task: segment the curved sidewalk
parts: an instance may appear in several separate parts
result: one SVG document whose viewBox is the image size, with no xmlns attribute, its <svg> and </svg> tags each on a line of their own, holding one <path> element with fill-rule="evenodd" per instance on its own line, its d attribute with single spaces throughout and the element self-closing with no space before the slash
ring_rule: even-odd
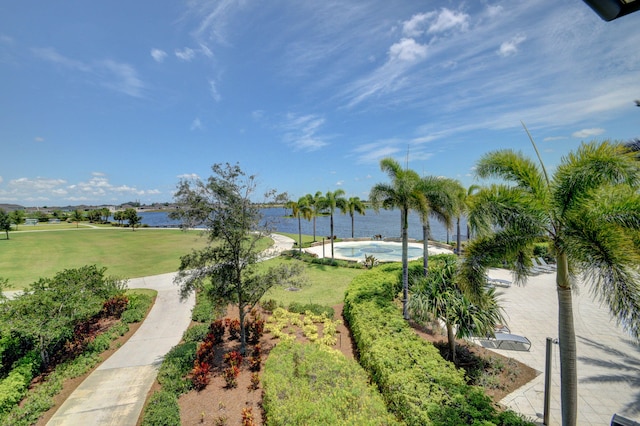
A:
<svg viewBox="0 0 640 426">
<path fill-rule="evenodd" d="M 160 275 L 129 280 L 129 288 L 146 288 L 158 291 L 156 302 L 144 322 L 132 337 L 117 351 L 88 376 L 58 409 L 47 425 L 94 425 L 135 426 L 141 413 L 148 393 L 157 375 L 158 369 L 165 354 L 180 341 L 191 320 L 191 310 L 196 300 L 193 294 L 186 301 L 180 301 L 177 287 L 173 282 L 176 272 Z M 263 259 L 274 257 L 282 251 L 291 249 L 293 242 L 290 238 L 273 234 L 274 245 Z"/>
</svg>

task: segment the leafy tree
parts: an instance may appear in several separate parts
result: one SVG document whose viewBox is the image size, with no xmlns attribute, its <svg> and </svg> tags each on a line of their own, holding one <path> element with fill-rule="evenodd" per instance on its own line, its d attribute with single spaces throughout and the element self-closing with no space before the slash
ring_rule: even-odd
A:
<svg viewBox="0 0 640 426">
<path fill-rule="evenodd" d="M 129 225 L 132 229 L 132 231 L 135 231 L 135 228 L 141 223 L 142 217 L 138 216 L 135 208 L 127 208 L 124 212 L 124 218 L 129 221 Z"/>
<path fill-rule="evenodd" d="M 87 213 L 87 217 L 90 222 L 94 223 L 99 222 L 101 218 L 101 214 L 100 210 L 96 209 L 92 210 L 91 210 Z"/>
<path fill-rule="evenodd" d="M 123 221 L 126 220 L 125 214 L 124 211 L 120 210 L 115 212 L 114 211 L 113 217 L 118 223 L 119 226 L 122 226 Z"/>
<path fill-rule="evenodd" d="M 302 217 L 307 220 L 311 219 L 312 212 L 311 208 L 308 204 L 308 199 L 305 197 L 301 197 L 297 202 L 293 201 L 288 201 L 286 205 L 287 207 L 292 209 L 292 215 L 298 219 L 299 231 L 299 239 L 298 244 L 299 252 L 302 252 L 301 221 Z"/>
<path fill-rule="evenodd" d="M 346 191 L 339 189 L 335 191 L 327 191 L 326 193 L 319 201 L 320 206 L 322 210 L 328 210 L 330 217 L 330 228 L 331 254 L 333 260 L 334 258 L 334 215 L 336 208 L 340 209 L 344 213 L 346 209 L 347 200 L 343 197 Z"/>
<path fill-rule="evenodd" d="M 74 210 L 71 216 L 71 220 L 75 222 L 77 226 L 77 229 L 79 226 L 79 222 L 81 222 L 84 218 L 83 212 L 77 209 L 75 210 Z"/>
<path fill-rule="evenodd" d="M 9 240 L 9 231 L 11 231 L 11 220 L 10 216 L 4 209 L 0 209 L 0 231 L 4 231 L 6 234 L 6 239 Z"/>
<path fill-rule="evenodd" d="M 355 213 L 361 214 L 365 216 L 366 208 L 364 204 L 359 197 L 350 197 L 346 203 L 346 210 L 349 214 L 351 219 L 351 238 L 354 238 L 354 217 Z"/>
<path fill-rule="evenodd" d="M 447 230 L 451 227 L 453 218 L 458 208 L 458 200 L 457 195 L 461 187 L 457 181 L 446 178 L 431 176 L 424 176 L 419 183 L 420 190 L 424 195 L 426 209 L 418 211 L 421 219 L 423 234 L 423 268 L 425 276 L 428 274 L 428 240 L 431 239 L 431 233 L 429 220 L 431 216 L 443 224 Z"/>
<path fill-rule="evenodd" d="M 261 272 L 256 267 L 259 253 L 256 245 L 259 240 L 271 234 L 262 224 L 262 215 L 258 206 L 250 201 L 256 190 L 256 178 L 245 174 L 238 165 L 216 164 L 212 166 L 213 175 L 204 182 L 200 180 L 182 180 L 178 185 L 175 199 L 178 209 L 170 214 L 170 218 L 182 220 L 182 228 L 186 229 L 203 224 L 209 245 L 182 257 L 179 272 L 175 280 L 180 286 L 181 295 L 185 297 L 195 290 L 204 288 L 205 283 L 210 283 L 206 296 L 218 304 L 232 303 L 239 308 L 241 352 L 245 353 L 246 339 L 245 317 L 265 293 L 275 285 L 300 285 L 302 268 L 299 263 L 289 266 L 284 264 Z M 266 197 L 273 196 L 271 191 Z"/>
<path fill-rule="evenodd" d="M 409 320 L 408 302 L 409 294 L 408 289 L 409 285 L 408 278 L 408 215 L 411 208 L 420 212 L 427 211 L 427 205 L 424 193 L 421 189 L 420 177 L 415 171 L 408 169 L 403 169 L 397 161 L 391 158 L 383 158 L 380 164 L 381 170 L 387 173 L 392 183 L 378 183 L 371 189 L 369 199 L 375 209 L 383 208 L 388 209 L 399 208 L 401 217 L 402 257 L 403 314 L 404 319 Z"/>
<path fill-rule="evenodd" d="M 99 209 L 101 217 L 101 221 L 104 223 L 108 223 L 108 219 L 111 214 L 109 208 L 105 207 L 100 209 Z"/>
<path fill-rule="evenodd" d="M 483 295 L 483 304 L 474 304 L 463 292 L 457 284 L 457 258 L 452 255 L 445 255 L 432 267 L 428 275 L 415 280 L 412 284 L 412 290 L 409 308 L 415 320 L 425 322 L 440 320 L 445 324 L 449 350 L 449 358 L 452 362 L 456 363 L 456 338 L 466 338 L 474 334 L 479 335 L 493 334 L 496 325 L 502 322 L 503 318 L 495 294 L 495 289 L 490 289 Z"/>
<path fill-rule="evenodd" d="M 576 425 L 577 387 L 576 345 L 572 308 L 572 295 L 579 277 L 591 286 L 592 291 L 609 307 L 611 313 L 635 339 L 640 335 L 640 285 L 638 278 L 640 215 L 640 196 L 637 189 L 640 179 L 639 164 L 623 145 L 609 142 L 583 144 L 574 152 L 563 158 L 553 176 L 549 177 L 541 160 L 540 167 L 521 153 L 505 150 L 488 153 L 479 160 L 476 172 L 481 178 L 501 178 L 510 183 L 492 185 L 476 194 L 471 215 L 482 233 L 469 244 L 462 268 L 462 283 L 469 294 L 479 295 L 485 283 L 486 266 L 496 260 L 513 261 L 516 282 L 522 282 L 530 272 L 532 244 L 542 240 L 548 241 L 557 263 L 556 287 L 558 296 L 562 418 L 564 425 Z"/>
<path fill-rule="evenodd" d="M 103 275 L 106 269 L 92 265 L 74 269 L 67 269 L 57 274 L 52 278 L 42 278 L 34 283 L 10 302 L 0 304 L 0 316 L 8 331 L 28 339 L 38 347 L 44 365 L 48 365 L 50 349 L 70 338 L 77 323 L 98 314 L 106 300 L 124 291 L 125 283 L 117 279 Z"/>
<path fill-rule="evenodd" d="M 19 209 L 15 210 L 10 213 L 10 217 L 11 223 L 12 223 L 16 225 L 16 230 L 18 230 L 18 226 L 24 222 L 25 214 L 26 213 L 22 210 Z"/>
<path fill-rule="evenodd" d="M 321 201 L 323 197 L 321 192 L 317 191 L 314 195 L 308 194 L 305 196 L 307 199 L 307 204 L 311 207 L 312 211 L 313 225 L 313 241 L 316 242 L 316 218 L 321 214 L 322 208 Z"/>
</svg>

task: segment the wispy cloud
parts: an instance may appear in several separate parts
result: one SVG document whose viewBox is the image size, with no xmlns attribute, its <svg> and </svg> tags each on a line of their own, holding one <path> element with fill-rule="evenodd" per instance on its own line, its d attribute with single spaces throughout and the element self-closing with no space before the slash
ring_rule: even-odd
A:
<svg viewBox="0 0 640 426">
<path fill-rule="evenodd" d="M 164 51 L 160 49 L 155 48 L 151 50 L 150 54 L 155 61 L 159 63 L 162 63 L 165 59 L 167 57 L 167 53 Z"/>
<path fill-rule="evenodd" d="M 222 96 L 220 94 L 218 90 L 216 81 L 213 80 L 209 80 L 209 90 L 212 97 L 216 102 L 220 102 L 222 100 Z"/>
<path fill-rule="evenodd" d="M 574 132 L 571 137 L 578 138 L 588 138 L 600 135 L 604 133 L 606 129 L 598 128 L 586 128 L 588 129 L 583 129 L 579 131 Z"/>
<path fill-rule="evenodd" d="M 190 128 L 191 131 L 204 129 L 203 128 L 203 126 L 199 117 L 196 117 L 192 122 Z"/>
<path fill-rule="evenodd" d="M 178 179 L 192 180 L 196 180 L 200 178 L 198 174 L 194 173 L 190 173 L 188 174 L 182 174 L 177 176 Z"/>
<path fill-rule="evenodd" d="M 183 61 L 188 62 L 192 61 L 196 54 L 195 50 L 192 49 L 188 47 L 186 47 L 182 49 L 175 49 L 174 53 L 176 57 Z"/>
<path fill-rule="evenodd" d="M 519 45 L 527 39 L 524 35 L 517 35 L 508 41 L 503 42 L 498 50 L 498 54 L 503 57 L 511 56 L 517 53 Z"/>
<path fill-rule="evenodd" d="M 325 119 L 321 116 L 312 114 L 306 115 L 300 115 L 288 113 L 285 122 L 281 125 L 285 132 L 284 137 L 284 141 L 296 150 L 315 151 L 329 144 L 323 136 L 319 134 L 322 127 L 325 123 Z"/>
<path fill-rule="evenodd" d="M 68 70 L 80 72 L 94 77 L 100 85 L 115 91 L 134 97 L 141 97 L 144 85 L 138 76 L 137 72 L 134 67 L 128 64 L 109 59 L 90 62 L 86 62 L 67 57 L 59 53 L 54 48 L 33 48 L 32 52 L 36 57 Z"/>
</svg>

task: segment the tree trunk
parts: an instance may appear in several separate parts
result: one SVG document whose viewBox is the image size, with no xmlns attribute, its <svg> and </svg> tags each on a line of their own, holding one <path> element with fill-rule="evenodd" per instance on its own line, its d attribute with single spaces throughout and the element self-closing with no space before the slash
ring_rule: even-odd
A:
<svg viewBox="0 0 640 426">
<path fill-rule="evenodd" d="M 299 248 L 299 253 L 301 253 L 302 244 L 301 237 L 301 219 L 300 215 L 298 215 L 299 229 L 299 240 L 298 244 Z"/>
<path fill-rule="evenodd" d="M 314 212 L 313 221 L 313 242 L 316 242 L 316 216 L 317 216 Z"/>
<path fill-rule="evenodd" d="M 458 215 L 457 222 L 457 237 L 456 235 L 457 255 L 460 256 L 461 254 L 461 244 L 460 225 L 460 218 Z"/>
<path fill-rule="evenodd" d="M 567 256 L 565 252 L 559 252 L 557 256 L 557 276 L 556 278 L 559 308 L 559 344 L 561 379 L 561 400 L 562 426 L 575 426 L 577 422 L 577 357 L 575 333 L 572 308 L 572 290 L 569 276 Z"/>
<path fill-rule="evenodd" d="M 423 231 L 423 268 L 424 276 L 427 277 L 428 275 L 428 241 L 430 233 L 430 227 L 428 221 L 428 217 L 426 224 L 423 220 L 423 227 L 422 225 Z"/>
<path fill-rule="evenodd" d="M 334 231 L 333 212 L 331 212 L 330 215 L 330 230 L 331 236 L 330 234 L 331 248 L 331 255 L 333 261 L 334 259 L 334 240 L 333 235 Z"/>
<path fill-rule="evenodd" d="M 403 316 L 405 320 L 409 320 L 408 301 L 409 296 L 408 293 L 408 209 L 404 208 L 401 211 L 401 217 L 402 225 L 401 229 L 402 243 L 402 273 L 403 295 Z"/>
<path fill-rule="evenodd" d="M 451 362 L 456 363 L 456 348 L 455 335 L 453 331 L 453 325 L 447 322 L 446 325 L 448 341 L 449 351 L 449 357 Z"/>
<path fill-rule="evenodd" d="M 351 236 L 352 240 L 354 237 L 354 215 L 353 213 L 349 216 L 351 216 L 351 225 L 352 229 Z"/>
</svg>

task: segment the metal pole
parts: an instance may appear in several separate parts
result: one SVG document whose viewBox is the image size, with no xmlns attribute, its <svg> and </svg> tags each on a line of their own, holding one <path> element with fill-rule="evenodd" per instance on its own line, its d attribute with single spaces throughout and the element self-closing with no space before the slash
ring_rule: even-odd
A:
<svg viewBox="0 0 640 426">
<path fill-rule="evenodd" d="M 322 248 L 323 258 L 325 258 L 325 239 L 323 236 L 323 241 Z"/>
<path fill-rule="evenodd" d="M 545 372 L 544 398 L 543 425 L 549 425 L 550 399 L 551 373 L 552 351 L 553 339 L 548 337 L 546 339 L 546 349 Z"/>
</svg>

